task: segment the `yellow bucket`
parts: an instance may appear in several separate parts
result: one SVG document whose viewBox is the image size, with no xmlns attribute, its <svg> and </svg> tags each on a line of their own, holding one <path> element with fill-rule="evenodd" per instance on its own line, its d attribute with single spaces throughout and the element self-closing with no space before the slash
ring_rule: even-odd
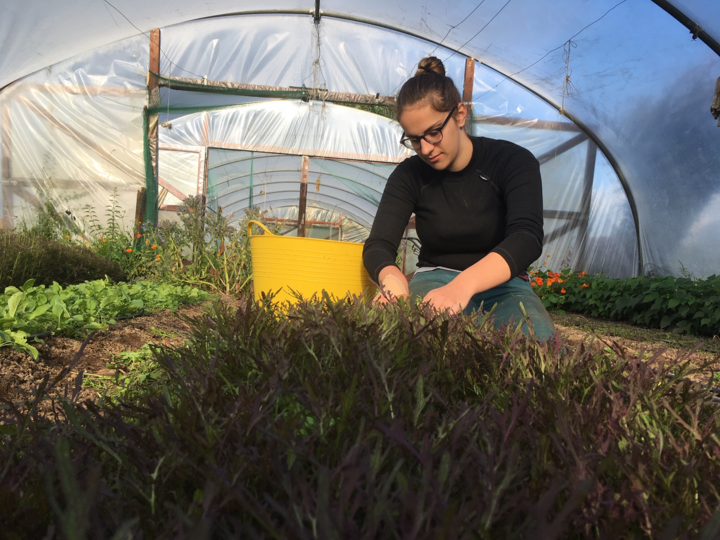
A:
<svg viewBox="0 0 720 540">
<path fill-rule="evenodd" d="M 260 299 L 262 293 L 276 292 L 273 303 L 296 303 L 298 294 L 308 300 L 314 295 L 319 298 L 324 289 L 335 301 L 349 295 L 361 296 L 374 290 L 374 286 L 363 264 L 362 257 L 363 244 L 331 240 L 274 235 L 260 222 L 251 219 L 248 224 L 253 269 L 254 295 L 256 300 Z M 262 235 L 252 236 L 252 224 L 259 226 L 266 232 Z"/>
</svg>

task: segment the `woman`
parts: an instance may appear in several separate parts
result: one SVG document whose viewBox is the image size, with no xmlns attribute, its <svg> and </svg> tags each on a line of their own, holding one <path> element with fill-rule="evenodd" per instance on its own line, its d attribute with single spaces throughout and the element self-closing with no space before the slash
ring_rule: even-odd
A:
<svg viewBox="0 0 720 540">
<path fill-rule="evenodd" d="M 370 234 L 363 251 L 364 264 L 370 275 L 384 290 L 375 300 L 383 303 L 394 297 L 419 297 L 436 309 L 454 312 L 493 311 L 496 329 L 511 323 L 521 323 L 526 334 L 531 326 L 538 339 L 548 340 L 555 332 L 552 321 L 528 282 L 526 269 L 541 254 L 543 237 L 542 190 L 539 163 L 529 151 L 510 142 L 480 137 L 469 137 L 464 129 L 469 113 L 451 79 L 445 76 L 443 63 L 433 56 L 421 60 L 415 76 L 406 82 L 397 97 L 397 119 L 404 131 L 401 143 L 415 151 L 416 155 L 402 162 L 389 177 Z M 417 233 L 422 244 L 417 271 L 409 284 L 395 262 L 399 244 L 412 212 L 416 217 Z"/>
</svg>

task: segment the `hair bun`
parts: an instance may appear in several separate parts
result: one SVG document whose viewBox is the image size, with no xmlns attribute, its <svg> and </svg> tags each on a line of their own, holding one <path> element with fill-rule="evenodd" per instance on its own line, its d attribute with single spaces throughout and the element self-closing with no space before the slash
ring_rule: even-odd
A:
<svg viewBox="0 0 720 540">
<path fill-rule="evenodd" d="M 446 75 L 446 71 L 444 66 L 441 60 L 434 56 L 430 56 L 424 58 L 419 61 L 418 65 L 418 69 L 415 74 L 415 76 L 426 74 L 436 74 L 444 76 Z"/>
</svg>

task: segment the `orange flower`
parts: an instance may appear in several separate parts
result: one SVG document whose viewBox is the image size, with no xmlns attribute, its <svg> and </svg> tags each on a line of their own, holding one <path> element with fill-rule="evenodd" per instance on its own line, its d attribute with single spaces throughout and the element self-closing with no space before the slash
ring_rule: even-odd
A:
<svg viewBox="0 0 720 540">
<path fill-rule="evenodd" d="M 161 258 L 158 254 L 157 259 L 158 262 L 162 261 L 161 260 Z"/>
<path fill-rule="evenodd" d="M 81 234 L 80 237 L 84 237 L 84 234 Z"/>
<path fill-rule="evenodd" d="M 151 248 L 153 250 L 155 250 L 157 247 L 157 245 L 152 245 Z"/>
<path fill-rule="evenodd" d="M 141 238 L 142 235 L 139 233 L 135 236 L 138 238 Z"/>
<path fill-rule="evenodd" d="M 104 238 L 102 239 L 103 243 L 106 243 L 106 239 Z"/>
<path fill-rule="evenodd" d="M 535 278 L 535 283 L 538 285 L 542 286 L 543 284 L 543 279 L 538 277 L 539 278 Z"/>
<path fill-rule="evenodd" d="M 88 243 L 89 242 L 85 241 L 85 245 L 88 245 Z"/>
<path fill-rule="evenodd" d="M 591 286 L 587 283 L 583 283 L 581 286 L 581 288 L 588 288 Z"/>
<path fill-rule="evenodd" d="M 583 277 L 587 275 L 587 272 L 585 271 L 583 271 L 578 274 L 578 277 Z"/>
<path fill-rule="evenodd" d="M 69 238 L 69 235 L 65 235 L 65 238 Z"/>
<path fill-rule="evenodd" d="M 131 248 L 127 248 L 126 251 L 127 253 L 131 253 L 132 251 L 132 249 Z"/>
<path fill-rule="evenodd" d="M 549 258 L 550 256 L 550 254 L 548 254 L 545 256 Z"/>
<path fill-rule="evenodd" d="M 149 244 L 149 239 L 146 239 L 146 243 L 145 241 L 146 245 Z"/>
<path fill-rule="evenodd" d="M 563 287 L 560 292 L 562 293 L 560 294 L 565 294 L 566 292 L 566 291 Z"/>
</svg>

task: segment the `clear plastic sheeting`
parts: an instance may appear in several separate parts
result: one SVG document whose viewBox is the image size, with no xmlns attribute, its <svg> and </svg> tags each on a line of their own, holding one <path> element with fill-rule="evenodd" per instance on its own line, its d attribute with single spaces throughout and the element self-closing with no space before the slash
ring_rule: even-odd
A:
<svg viewBox="0 0 720 540">
<path fill-rule="evenodd" d="M 282 209 L 299 207 L 303 157 L 299 156 L 211 149 L 209 153 L 207 198 L 209 207 L 215 210 L 221 206 L 224 212 L 239 216 L 248 208 L 257 208 L 268 215 L 274 215 Z M 372 224 L 380 197 L 386 181 L 394 166 L 356 162 L 309 158 L 308 170 L 307 206 L 328 211 L 350 220 L 368 231 Z"/>
<path fill-rule="evenodd" d="M 162 48 L 166 55 L 161 58 L 161 74 L 170 76 L 213 80 L 288 87 L 310 86 L 313 69 L 311 56 L 314 28 L 312 17 L 295 15 L 244 15 L 194 21 L 162 29 Z"/>
<path fill-rule="evenodd" d="M 473 113 L 473 134 L 513 142 L 530 150 L 540 160 L 543 185 L 544 225 L 545 235 L 543 253 L 533 266 L 556 271 L 569 267 L 612 277 L 634 275 L 638 264 L 637 233 L 627 196 L 616 174 L 605 157 L 581 129 L 559 114 L 557 110 L 514 83 L 498 84 L 504 79 L 491 69 L 477 64 L 475 74 Z"/>
<path fill-rule="evenodd" d="M 196 196 L 201 186 L 202 165 L 201 160 L 201 150 L 194 152 L 171 150 L 160 148 L 158 162 L 159 186 L 158 204 L 161 209 L 165 206 L 176 206 L 181 204 L 186 197 Z"/>
<path fill-rule="evenodd" d="M 121 207 L 129 214 L 125 225 L 131 228 L 137 190 L 145 185 L 143 169 L 142 108 L 146 104 L 145 73 L 148 60 L 148 47 L 146 38 L 133 38 L 100 49 L 48 68 L 15 83 L 0 93 L 0 137 L 2 141 L 2 209 L 3 229 L 17 226 L 19 219 L 33 220 L 34 209 L 49 202 L 59 211 L 70 212 L 79 218 L 79 226 L 91 207 L 103 223 L 106 208 L 114 191 Z"/>
<path fill-rule="evenodd" d="M 122 204 L 132 213 L 135 189 L 144 184 L 142 161 L 142 111 L 149 39 L 136 33 L 161 27 L 161 70 L 164 74 L 268 85 L 327 87 L 328 91 L 393 94 L 413 71 L 416 60 L 431 52 L 443 60 L 460 88 L 465 54 L 483 62 L 476 71 L 473 101 L 484 134 L 522 141 L 539 156 L 566 143 L 565 151 L 543 164 L 549 206 L 548 233 L 559 230 L 564 222 L 581 224 L 554 239 L 553 265 L 562 264 L 571 244 L 583 264 L 610 274 L 625 272 L 632 257 L 643 273 L 705 276 L 717 272 L 720 256 L 717 242 L 720 156 L 716 149 L 718 127 L 708 110 L 720 68 L 719 56 L 651 0 L 578 2 L 571 0 L 549 2 L 461 1 L 448 3 L 323 0 L 319 24 L 312 23 L 313 2 L 274 0 L 262 4 L 224 0 L 164 3 L 128 0 L 116 8 L 88 0 L 60 3 L 11 0 L 0 19 L 0 117 L 3 226 L 13 226 L 14 215 L 46 198 L 61 200 L 61 210 L 89 204 L 100 210 L 113 187 L 118 187 Z M 252 151 L 278 151 L 255 144 L 269 137 L 269 125 L 277 126 L 283 143 L 298 153 L 343 148 L 358 143 L 380 143 L 370 122 L 355 123 L 363 128 L 346 130 L 344 113 L 336 125 L 314 111 L 299 121 L 285 105 L 274 106 L 276 115 L 260 113 L 260 106 L 244 117 L 216 110 L 192 117 L 177 108 L 237 105 L 245 100 L 210 98 L 202 94 L 163 92 L 164 120 L 180 124 L 182 134 L 170 133 L 171 144 L 206 148 L 212 142 Z M 718 3 L 702 0 L 670 0 L 719 41 L 720 9 Z M 575 140 L 575 126 L 545 129 L 563 119 L 557 108 L 579 123 L 603 151 L 592 154 L 589 141 Z M 391 136 L 376 149 L 384 163 L 396 163 L 404 157 Z M 617 235 L 617 253 L 603 247 L 609 233 Z M 611 205 L 598 199 L 606 196 L 620 202 L 622 190 L 626 202 Z M 315 155 L 345 159 L 359 158 L 324 153 Z M 638 231 L 629 226 L 627 207 Z M 555 106 L 548 108 L 533 92 Z"/>
<path fill-rule="evenodd" d="M 172 123 L 172 129 L 160 128 L 160 145 L 173 147 L 197 146 L 347 159 L 396 163 L 401 161 L 411 153 L 398 143 L 402 133 L 397 123 L 374 114 L 348 107 L 329 103 L 288 100 L 284 101 L 272 101 L 195 114 L 176 119 Z"/>
<path fill-rule="evenodd" d="M 405 81 L 414 74 L 419 60 L 431 52 L 448 60 L 446 64 L 447 75 L 462 89 L 465 57 L 461 55 L 452 55 L 452 51 L 417 38 L 371 25 L 324 17 L 317 29 L 311 16 L 303 15 L 244 15 L 195 21 L 162 30 L 162 47 L 168 57 L 161 57 L 161 74 L 171 76 L 283 87 L 308 87 L 363 94 L 395 95 Z"/>
</svg>

